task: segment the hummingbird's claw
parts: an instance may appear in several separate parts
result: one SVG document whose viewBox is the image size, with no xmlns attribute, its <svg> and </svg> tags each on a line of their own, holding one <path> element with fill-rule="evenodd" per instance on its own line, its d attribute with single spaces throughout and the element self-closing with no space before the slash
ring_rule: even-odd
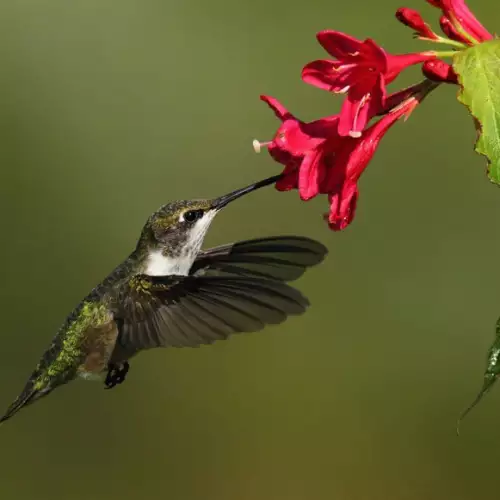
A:
<svg viewBox="0 0 500 500">
<path fill-rule="evenodd" d="M 110 363 L 108 366 L 108 372 L 105 381 L 105 389 L 110 389 L 124 382 L 125 379 L 130 367 L 128 362 L 126 361 L 120 364 L 114 364 Z"/>
</svg>

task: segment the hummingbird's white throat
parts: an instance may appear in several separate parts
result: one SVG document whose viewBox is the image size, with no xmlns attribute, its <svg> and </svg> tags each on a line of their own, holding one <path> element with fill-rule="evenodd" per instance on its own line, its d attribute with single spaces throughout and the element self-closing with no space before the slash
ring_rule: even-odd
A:
<svg viewBox="0 0 500 500">
<path fill-rule="evenodd" d="M 174 257 L 163 254 L 163 249 L 151 250 L 147 258 L 145 274 L 151 276 L 181 275 L 185 276 L 189 274 L 190 269 L 200 250 L 207 231 L 211 223 L 217 212 L 216 210 L 208 210 L 205 215 L 194 224 L 189 233 L 183 249 L 180 254 Z"/>
</svg>

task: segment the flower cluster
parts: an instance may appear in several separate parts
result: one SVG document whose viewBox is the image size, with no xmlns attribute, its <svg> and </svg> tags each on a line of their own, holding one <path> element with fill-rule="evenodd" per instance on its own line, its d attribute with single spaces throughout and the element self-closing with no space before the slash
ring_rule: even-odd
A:
<svg viewBox="0 0 500 500">
<path fill-rule="evenodd" d="M 433 51 L 405 54 L 390 54 L 370 38 L 362 41 L 338 31 L 327 30 L 317 33 L 318 42 L 332 58 L 310 62 L 302 70 L 302 81 L 332 93 L 344 95 L 344 99 L 340 113 L 306 123 L 294 116 L 277 99 L 267 96 L 260 96 L 275 113 L 281 124 L 273 139 L 268 142 L 253 141 L 257 153 L 265 146 L 273 158 L 286 167 L 276 187 L 280 191 L 298 189 L 301 200 L 309 200 L 319 194 L 327 194 L 331 210 L 325 216 L 331 229 L 341 230 L 347 227 L 354 218 L 358 196 L 358 180 L 375 153 L 381 139 L 398 119 L 408 116 L 430 91 L 441 83 L 457 84 L 457 77 L 451 66 L 441 59 L 469 46 L 491 39 L 492 35 L 483 27 L 470 11 L 463 0 L 426 0 L 441 11 L 440 25 L 445 37 L 437 35 L 416 10 L 401 8 L 396 13 L 397 19 L 414 30 L 419 39 L 450 45 L 454 50 L 443 52 Z M 392 94 L 387 93 L 387 85 L 395 80 L 404 69 L 419 64 L 426 79 L 422 82 Z"/>
</svg>

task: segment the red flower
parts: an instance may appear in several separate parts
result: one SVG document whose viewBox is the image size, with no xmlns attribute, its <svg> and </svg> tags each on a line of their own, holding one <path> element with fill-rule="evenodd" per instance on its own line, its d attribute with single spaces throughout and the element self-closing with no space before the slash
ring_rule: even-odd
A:
<svg viewBox="0 0 500 500">
<path fill-rule="evenodd" d="M 448 18 L 455 29 L 462 37 L 461 30 L 465 31 L 468 37 L 466 35 L 464 42 L 470 44 L 491 40 L 493 37 L 482 25 L 472 13 L 467 6 L 464 0 L 426 0 L 432 5 L 441 9 L 444 15 Z"/>
<path fill-rule="evenodd" d="M 368 39 L 363 42 L 340 32 L 327 30 L 317 34 L 318 42 L 337 60 L 320 60 L 312 62 L 305 66 L 302 72 L 302 77 L 304 81 L 323 89 L 336 93 L 343 93 L 347 94 L 342 107 L 339 120 L 338 131 L 341 136 L 359 137 L 370 118 L 376 115 L 379 110 L 384 107 L 386 92 L 385 86 L 396 78 L 402 70 L 411 65 L 426 61 L 435 57 L 433 52 L 397 55 L 388 54 L 372 40 Z"/>
<path fill-rule="evenodd" d="M 419 12 L 415 10 L 408 8 L 403 7 L 396 11 L 396 18 L 403 24 L 415 30 L 416 34 L 420 38 L 431 40 L 438 40 L 439 36 L 434 32 L 424 20 Z"/>
<path fill-rule="evenodd" d="M 401 103 L 365 131 L 362 137 L 341 137 L 337 129 L 339 116 L 332 116 L 308 123 L 301 122 L 285 109 L 276 99 L 266 96 L 260 96 L 273 110 L 282 123 L 273 141 L 266 143 L 255 142 L 258 151 L 262 145 L 268 147 L 270 153 L 275 160 L 285 165 L 284 176 L 277 184 L 278 190 L 287 190 L 297 188 L 302 199 L 307 201 L 318 194 L 328 194 L 330 209 L 327 219 L 331 230 L 341 230 L 347 227 L 353 219 L 355 212 L 358 196 L 357 182 L 373 156 L 381 139 L 393 124 L 403 116 L 408 116 L 415 107 L 436 84 L 426 81 L 387 98 L 395 102 Z M 406 97 L 404 101 L 400 101 L 402 95 Z"/>
<path fill-rule="evenodd" d="M 276 184 L 277 190 L 284 191 L 298 188 L 300 196 L 304 200 L 310 199 L 318 194 L 321 180 L 319 165 L 315 162 L 317 158 L 316 152 L 320 146 L 337 133 L 338 121 L 338 115 L 332 116 L 308 123 L 302 122 L 295 117 L 276 99 L 264 95 L 260 98 L 268 104 L 282 123 L 272 141 L 262 143 L 254 140 L 254 148 L 258 153 L 262 146 L 267 147 L 269 152 L 274 159 L 285 166 L 283 176 Z"/>
</svg>

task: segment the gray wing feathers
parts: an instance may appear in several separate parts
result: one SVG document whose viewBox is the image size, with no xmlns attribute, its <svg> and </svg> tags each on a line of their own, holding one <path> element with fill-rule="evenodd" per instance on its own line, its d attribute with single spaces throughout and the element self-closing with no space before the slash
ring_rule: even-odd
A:
<svg viewBox="0 0 500 500">
<path fill-rule="evenodd" d="M 125 291 L 115 313 L 123 321 L 118 342 L 125 353 L 156 347 L 195 347 L 224 339 L 235 333 L 259 331 L 267 324 L 279 324 L 289 316 L 302 314 L 310 303 L 299 291 L 284 283 L 300 277 L 307 267 L 314 266 L 323 260 L 328 251 L 323 245 L 307 238 L 291 236 L 258 239 L 217 247 L 202 252 L 193 265 L 190 276 L 163 276 L 159 277 L 137 276 L 136 281 L 144 285 Z"/>
</svg>

